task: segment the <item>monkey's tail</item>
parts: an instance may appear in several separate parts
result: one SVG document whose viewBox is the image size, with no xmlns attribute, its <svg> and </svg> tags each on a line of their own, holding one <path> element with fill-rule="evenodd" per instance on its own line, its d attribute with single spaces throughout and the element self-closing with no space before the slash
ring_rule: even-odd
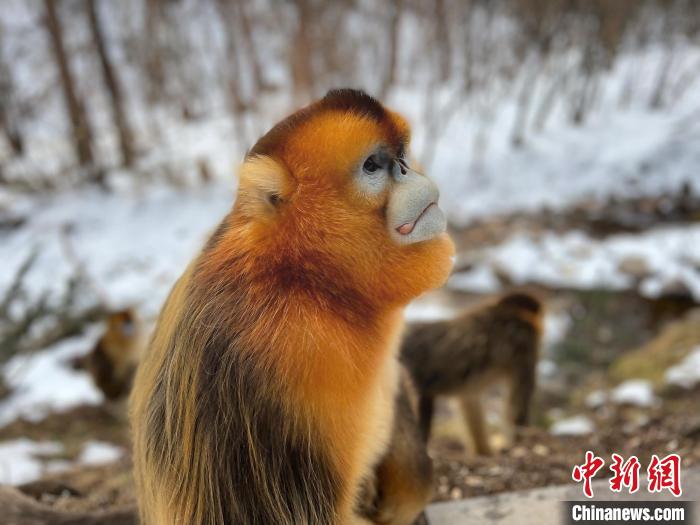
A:
<svg viewBox="0 0 700 525">
<path fill-rule="evenodd" d="M 2 515 L 0 519 L 5 525 L 138 525 L 138 513 L 136 507 L 128 506 L 112 510 L 88 512 L 78 512 L 58 510 L 42 504 L 11 487 L 5 486 L 0 486 L 0 507 Z"/>
</svg>

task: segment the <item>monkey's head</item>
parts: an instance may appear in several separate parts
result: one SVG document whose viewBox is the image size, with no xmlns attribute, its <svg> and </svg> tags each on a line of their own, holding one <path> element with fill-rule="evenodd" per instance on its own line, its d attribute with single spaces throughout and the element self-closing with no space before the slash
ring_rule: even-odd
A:
<svg viewBox="0 0 700 525">
<path fill-rule="evenodd" d="M 110 314 L 107 318 L 107 332 L 113 337 L 127 340 L 132 339 L 136 336 L 137 328 L 137 321 L 134 312 L 130 309 L 125 309 Z"/>
<path fill-rule="evenodd" d="M 543 330 L 544 316 L 545 312 L 541 301 L 531 294 L 522 292 L 513 292 L 502 296 L 496 305 L 502 309 L 505 308 L 531 323 L 536 329 L 540 336 Z"/>
<path fill-rule="evenodd" d="M 319 275 L 380 301 L 402 303 L 429 289 L 442 285 L 451 268 L 452 244 L 445 232 L 446 220 L 438 205 L 438 189 L 431 180 L 409 167 L 408 155 L 410 131 L 406 120 L 363 92 L 354 90 L 336 90 L 279 123 L 258 141 L 249 152 L 240 172 L 239 194 L 228 225 L 229 230 L 245 229 L 248 243 L 253 243 L 266 252 L 267 262 L 276 266 L 278 276 L 286 280 L 314 280 Z"/>
<path fill-rule="evenodd" d="M 529 294 L 521 292 L 513 292 L 501 297 L 498 303 L 501 305 L 532 314 L 537 315 L 542 314 L 542 303 L 536 298 Z"/>
</svg>

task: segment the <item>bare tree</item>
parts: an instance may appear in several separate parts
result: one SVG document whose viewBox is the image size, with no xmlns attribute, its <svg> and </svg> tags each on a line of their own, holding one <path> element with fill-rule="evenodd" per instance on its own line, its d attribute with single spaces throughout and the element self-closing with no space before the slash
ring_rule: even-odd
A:
<svg viewBox="0 0 700 525">
<path fill-rule="evenodd" d="M 250 3 L 243 0 L 237 0 L 238 13 L 240 20 L 242 40 L 250 63 L 255 92 L 262 90 L 267 89 L 267 83 L 263 75 L 258 52 L 253 37 L 253 31 L 251 27 L 251 22 L 247 7 Z"/>
<path fill-rule="evenodd" d="M 439 77 L 442 82 L 446 82 L 449 78 L 452 67 L 452 48 L 450 38 L 449 25 L 448 20 L 449 14 L 444 0 L 435 0 L 435 36 L 436 50 L 438 54 L 439 72 Z"/>
<path fill-rule="evenodd" d="M 294 98 L 297 103 L 307 101 L 314 92 L 313 73 L 311 58 L 311 54 L 312 48 L 309 33 L 313 25 L 312 17 L 314 11 L 310 0 L 294 0 L 297 10 L 297 25 L 291 52 L 292 52 L 291 60 Z"/>
<path fill-rule="evenodd" d="M 0 127 L 15 155 L 22 155 L 24 151 L 24 138 L 22 134 L 16 112 L 17 101 L 15 99 L 15 89 L 11 69 L 5 59 L 3 54 L 2 39 L 2 31 L 0 31 Z"/>
<path fill-rule="evenodd" d="M 145 0 L 145 50 L 143 54 L 143 75 L 146 81 L 146 98 L 152 103 L 159 101 L 161 93 L 161 89 L 165 84 L 166 77 L 159 35 L 164 16 L 162 0 Z"/>
<path fill-rule="evenodd" d="M 235 115 L 244 111 L 248 105 L 242 89 L 241 80 L 241 63 L 238 51 L 237 43 L 235 38 L 237 17 L 234 9 L 235 5 L 229 0 L 217 0 L 216 5 L 224 28 L 226 48 L 225 87 L 230 111 Z"/>
<path fill-rule="evenodd" d="M 93 42 L 99 58 L 105 84 L 110 97 L 114 125 L 118 132 L 122 161 L 125 166 L 132 166 L 135 153 L 133 135 L 125 109 L 124 98 L 115 70 L 108 55 L 103 28 L 97 11 L 96 0 L 85 0 L 85 5 L 88 16 Z"/>
<path fill-rule="evenodd" d="M 401 15 L 403 4 L 403 0 L 395 0 L 387 3 L 389 10 L 389 21 L 387 35 L 387 44 L 388 56 L 380 90 L 380 94 L 382 98 L 386 97 L 391 86 L 395 84 L 397 79 L 398 57 L 398 53 L 400 46 L 400 29 Z"/>
<path fill-rule="evenodd" d="M 64 99 L 72 127 L 73 143 L 78 160 L 81 166 L 94 170 L 94 161 L 92 145 L 92 135 L 84 107 L 77 95 L 74 79 L 70 70 L 69 62 L 64 43 L 62 26 L 57 12 L 55 0 L 44 0 L 45 10 L 45 25 L 51 44 L 51 49 L 59 71 Z"/>
</svg>

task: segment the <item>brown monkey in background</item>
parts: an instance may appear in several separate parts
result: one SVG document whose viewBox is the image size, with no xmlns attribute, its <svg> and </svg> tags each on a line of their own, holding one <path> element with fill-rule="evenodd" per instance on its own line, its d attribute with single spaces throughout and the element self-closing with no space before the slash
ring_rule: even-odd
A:
<svg viewBox="0 0 700 525">
<path fill-rule="evenodd" d="M 362 91 L 338 90 L 287 118 L 260 139 L 247 156 L 240 171 L 238 195 L 232 210 L 174 287 L 160 315 L 154 336 L 137 373 L 130 406 L 134 443 L 135 480 L 143 524 L 332 524 L 367 523 L 356 511 L 361 486 L 385 452 L 390 438 L 399 370 L 397 358 L 404 306 L 419 294 L 442 284 L 450 272 L 453 245 L 445 233 L 445 218 L 437 206 L 438 190 L 427 178 L 409 169 L 403 159 L 409 143 L 408 123 Z"/>
<path fill-rule="evenodd" d="M 373 523 L 385 525 L 412 525 L 431 499 L 433 486 L 433 470 L 432 461 L 427 452 L 427 448 L 418 424 L 418 396 L 408 371 L 402 366 L 395 407 L 394 424 L 388 449 L 373 474 L 364 485 L 359 512 Z"/>
<path fill-rule="evenodd" d="M 127 399 L 130 392 L 134 376 L 146 345 L 145 330 L 135 311 L 130 308 L 110 313 L 106 318 L 106 329 L 91 352 L 73 362 L 74 368 L 86 370 L 91 376 L 95 384 L 103 393 L 107 401 L 118 403 Z"/>
<path fill-rule="evenodd" d="M 480 396 L 486 387 L 498 381 L 506 381 L 509 387 L 508 422 L 518 426 L 527 424 L 536 381 L 536 370 L 543 323 L 543 307 L 537 299 L 525 293 L 513 293 L 503 297 L 494 304 L 468 311 L 454 319 L 435 322 L 414 324 L 407 329 L 401 349 L 401 358 L 410 371 L 420 395 L 420 425 L 425 439 L 429 439 L 435 396 L 453 396 L 459 398 L 462 410 L 476 453 L 485 455 L 492 454 L 482 409 Z"/>
</svg>

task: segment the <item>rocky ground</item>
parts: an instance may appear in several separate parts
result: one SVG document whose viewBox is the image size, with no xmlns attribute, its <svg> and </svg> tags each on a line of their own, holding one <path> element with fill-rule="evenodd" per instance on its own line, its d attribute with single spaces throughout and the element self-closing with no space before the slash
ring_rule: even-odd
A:
<svg viewBox="0 0 700 525">
<path fill-rule="evenodd" d="M 598 428 L 593 434 L 582 436 L 555 436 L 539 428 L 527 429 L 520 433 L 517 443 L 490 457 L 470 457 L 461 442 L 450 438 L 437 438 L 430 447 L 436 471 L 435 500 L 445 501 L 531 488 L 572 483 L 571 474 L 573 466 L 583 462 L 585 451 L 590 450 L 609 461 L 613 451 L 626 458 L 635 454 L 645 467 L 648 463 L 651 454 L 664 455 L 674 452 L 681 456 L 683 469 L 700 465 L 700 414 L 697 409 L 700 404 L 700 390 L 681 398 L 663 400 L 663 404 L 648 412 L 643 420 L 639 420 L 639 412 L 633 409 L 612 410 L 600 418 Z M 607 473 L 600 473 L 597 479 L 606 479 Z"/>
</svg>

